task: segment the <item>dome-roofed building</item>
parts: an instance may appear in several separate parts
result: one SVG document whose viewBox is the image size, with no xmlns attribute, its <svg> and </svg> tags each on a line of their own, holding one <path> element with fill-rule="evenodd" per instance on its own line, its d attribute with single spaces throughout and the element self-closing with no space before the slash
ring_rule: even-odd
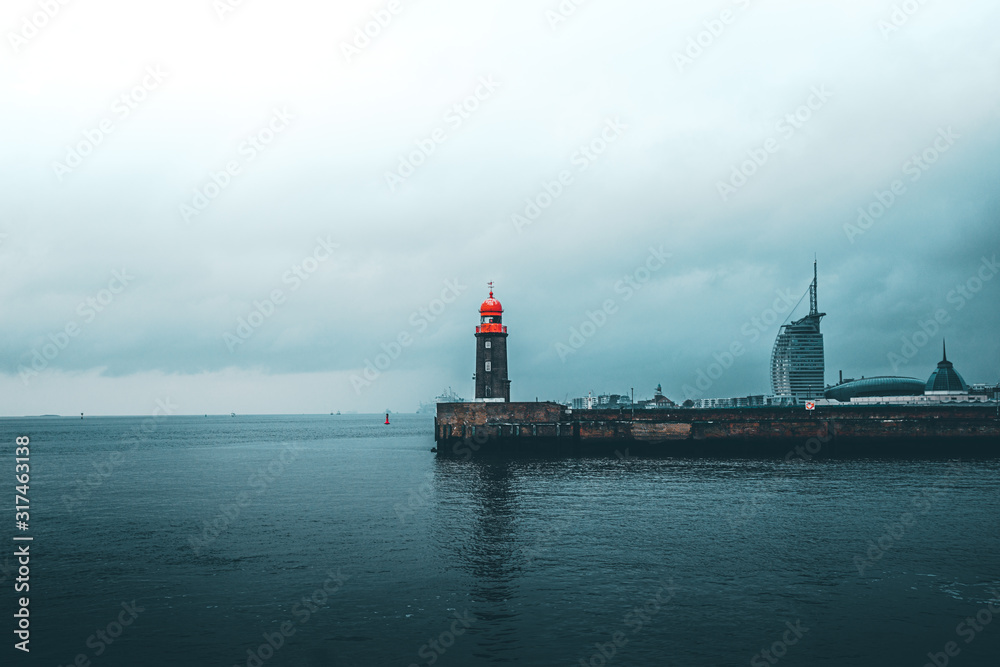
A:
<svg viewBox="0 0 1000 667">
<path fill-rule="evenodd" d="M 824 395 L 826 400 L 844 403 L 872 405 L 924 405 L 963 404 L 995 400 L 987 385 L 981 385 L 973 392 L 948 359 L 943 346 L 943 358 L 926 382 L 915 378 L 882 376 L 847 380 L 825 390 Z"/>
<path fill-rule="evenodd" d="M 947 360 L 945 344 L 943 340 L 943 358 L 938 364 L 936 369 L 930 376 L 925 385 L 925 394 L 968 394 L 969 386 L 955 369 L 952 363 Z"/>
<path fill-rule="evenodd" d="M 857 397 L 919 396 L 924 393 L 925 383 L 917 378 L 882 376 L 873 377 L 847 381 L 827 389 L 824 394 L 827 399 L 848 402 Z"/>
</svg>

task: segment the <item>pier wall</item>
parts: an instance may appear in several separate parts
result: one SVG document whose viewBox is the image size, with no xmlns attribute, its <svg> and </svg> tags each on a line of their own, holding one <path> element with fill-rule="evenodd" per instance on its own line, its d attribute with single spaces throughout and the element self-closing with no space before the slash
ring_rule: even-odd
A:
<svg viewBox="0 0 1000 667">
<path fill-rule="evenodd" d="M 516 402 L 508 403 L 439 403 L 435 423 L 435 438 L 440 456 L 512 451 L 545 454 L 550 453 L 604 451 L 655 452 L 673 454 L 780 454 L 800 448 L 821 449 L 827 454 L 845 453 L 955 455 L 973 453 L 1000 455 L 1000 416 L 997 405 L 907 406 L 820 406 L 808 412 L 802 407 L 650 410 L 571 410 L 559 404 L 547 402 Z"/>
</svg>

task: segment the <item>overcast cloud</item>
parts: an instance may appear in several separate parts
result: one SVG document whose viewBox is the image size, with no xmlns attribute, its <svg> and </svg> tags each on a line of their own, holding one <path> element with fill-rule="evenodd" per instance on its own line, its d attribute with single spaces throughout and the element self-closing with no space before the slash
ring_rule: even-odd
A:
<svg viewBox="0 0 1000 667">
<path fill-rule="evenodd" d="M 1000 5 L 986 1 L 670 2 L 624 1 L 354 2 L 219 0 L 46 2 L 9 0 L 0 11 L 4 214 L 0 221 L 1 414 L 144 414 L 167 396 L 185 413 L 254 412 L 411 411 L 449 386 L 471 399 L 476 312 L 491 279 L 506 312 L 513 400 L 556 399 L 612 391 L 648 396 L 658 382 L 675 401 L 737 342 L 743 352 L 702 394 L 707 397 L 767 393 L 769 352 L 781 321 L 766 311 L 806 292 L 816 254 L 828 377 L 895 374 L 927 378 L 939 359 L 942 335 L 956 367 L 970 383 L 1000 381 L 1000 234 L 998 230 Z M 377 377 L 364 367 L 382 352 L 395 357 Z M 859 208 L 878 214 L 859 223 Z"/>
</svg>

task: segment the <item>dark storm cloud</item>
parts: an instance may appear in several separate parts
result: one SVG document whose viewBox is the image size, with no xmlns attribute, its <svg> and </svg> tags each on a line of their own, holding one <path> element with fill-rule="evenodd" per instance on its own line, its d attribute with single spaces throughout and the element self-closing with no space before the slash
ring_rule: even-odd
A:
<svg viewBox="0 0 1000 667">
<path fill-rule="evenodd" d="M 100 19 L 92 6 L 69 7 L 16 55 L 0 80 L 13 93 L 5 124 L 19 129 L 0 164 L 9 195 L 0 240 L 4 388 L 18 401 L 15 411 L 47 411 L 47 394 L 17 374 L 72 321 L 80 331 L 44 365 L 43 374 L 75 374 L 81 392 L 102 376 L 103 410 L 112 412 L 130 378 L 158 372 L 192 388 L 227 373 L 249 373 L 261 381 L 297 373 L 293 391 L 304 411 L 326 409 L 312 397 L 359 409 L 411 409 L 450 384 L 469 395 L 477 305 L 494 279 L 509 328 L 514 398 L 555 398 L 634 387 L 644 396 L 659 382 L 674 399 L 736 342 L 746 349 L 705 393 L 709 397 L 768 392 L 767 361 L 780 321 L 754 325 L 781 294 L 803 295 L 818 255 L 828 375 L 930 374 L 946 335 L 950 356 L 969 381 L 998 380 L 998 280 L 987 281 L 959 308 L 954 293 L 1000 250 L 997 218 L 998 90 L 993 86 L 1000 50 L 991 32 L 1000 10 L 986 1 L 923 6 L 895 30 L 885 29 L 893 3 L 823 3 L 797 7 L 750 3 L 590 3 L 554 26 L 534 3 L 412 4 L 348 62 L 337 45 L 367 21 L 365 7 L 335 10 L 305 1 L 281 7 L 247 4 L 222 21 L 193 1 L 141 17 L 126 3 L 104 2 Z M 403 333 L 412 339 L 372 385 L 356 392 L 350 379 Z M 115 128 L 61 181 L 52 168 L 108 117 Z M 168 74 L 125 118 L 112 105 L 156 64 Z M 928 343 L 895 369 L 891 356 L 942 308 L 949 317 Z M 561 357 L 558 350 L 610 298 L 616 308 L 581 348 Z M 91 319 L 87 305 L 123 269 L 136 277 Z M 644 266 L 652 250 L 671 254 L 627 299 L 623 281 Z M 448 280 L 464 286 L 453 302 L 428 318 Z M 291 116 L 287 126 L 275 132 L 276 109 Z M 725 8 L 734 14 L 722 30 L 714 22 Z M 171 30 L 188 36 L 184 46 L 167 37 Z M 79 50 L 84 35 L 101 49 Z"/>
</svg>

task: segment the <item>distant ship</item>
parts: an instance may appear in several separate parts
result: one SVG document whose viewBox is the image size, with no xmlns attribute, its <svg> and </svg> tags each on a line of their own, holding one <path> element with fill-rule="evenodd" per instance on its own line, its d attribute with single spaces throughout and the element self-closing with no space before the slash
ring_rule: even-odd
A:
<svg viewBox="0 0 1000 667">
<path fill-rule="evenodd" d="M 436 414 L 436 403 L 458 403 L 465 402 L 465 399 L 459 396 L 453 391 L 451 387 L 448 387 L 447 390 L 437 397 L 433 403 L 425 403 L 421 402 L 416 414 Z"/>
</svg>

